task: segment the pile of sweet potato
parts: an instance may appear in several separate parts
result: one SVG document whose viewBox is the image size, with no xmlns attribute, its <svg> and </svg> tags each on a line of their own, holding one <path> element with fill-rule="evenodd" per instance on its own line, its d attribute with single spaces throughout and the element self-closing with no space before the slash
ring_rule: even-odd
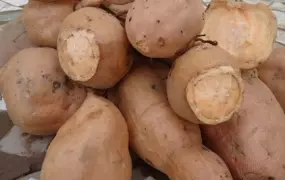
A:
<svg viewBox="0 0 285 180">
<path fill-rule="evenodd" d="M 56 135 L 48 148 L 41 171 L 41 180 L 131 180 L 133 163 L 130 153 L 131 148 L 144 162 L 166 175 L 171 180 L 285 180 L 285 48 L 274 49 L 274 41 L 277 28 L 275 16 L 266 5 L 259 3 L 255 5 L 227 0 L 214 0 L 206 9 L 200 0 L 84 0 L 80 1 L 58 0 L 29 0 L 20 18 L 6 26 L 6 32 L 2 31 L 3 42 L 9 44 L 1 49 L 0 91 L 7 105 L 7 111 L 12 122 L 26 133 L 43 136 Z M 246 17 L 242 29 L 237 29 L 241 22 L 234 24 L 234 18 Z M 20 29 L 9 37 L 4 34 L 9 30 Z M 258 25 L 260 33 L 253 33 L 257 26 L 256 20 L 263 19 Z M 221 21 L 213 23 L 217 18 Z M 20 40 L 16 34 L 21 34 Z"/>
</svg>

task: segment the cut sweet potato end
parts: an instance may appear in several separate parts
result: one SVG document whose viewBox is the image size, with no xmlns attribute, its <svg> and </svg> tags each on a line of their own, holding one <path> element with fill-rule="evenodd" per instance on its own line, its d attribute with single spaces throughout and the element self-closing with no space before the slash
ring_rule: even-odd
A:
<svg viewBox="0 0 285 180">
<path fill-rule="evenodd" d="M 236 111 L 238 111 L 242 101 L 243 83 L 241 78 L 232 67 L 228 66 L 220 66 L 222 67 L 213 68 L 206 71 L 191 80 L 188 84 L 186 90 L 186 98 L 189 105 L 199 120 L 204 124 L 218 124 L 225 121 L 229 120 Z"/>
<path fill-rule="evenodd" d="M 64 39 L 62 51 L 59 51 L 60 61 L 61 66 L 63 70 L 72 80 L 77 81 L 82 81 L 82 82 L 90 80 L 95 74 L 97 70 L 100 59 L 100 48 L 95 39 L 95 35 L 91 32 L 84 30 L 80 30 L 76 31 L 67 32 L 64 36 L 68 38 Z"/>
</svg>

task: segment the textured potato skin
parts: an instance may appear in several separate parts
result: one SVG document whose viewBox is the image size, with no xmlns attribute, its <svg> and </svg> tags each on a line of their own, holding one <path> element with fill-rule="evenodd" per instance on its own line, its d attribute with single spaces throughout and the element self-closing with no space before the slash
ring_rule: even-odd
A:
<svg viewBox="0 0 285 180">
<path fill-rule="evenodd" d="M 128 147 L 128 132 L 126 123 L 120 111 L 109 101 L 101 97 L 89 93 L 85 101 L 75 114 L 61 127 L 48 149 L 44 162 L 40 180 L 86 180 L 131 180 L 131 168 L 132 170 L 131 160 Z"/>
<path fill-rule="evenodd" d="M 285 116 L 279 104 L 270 90 L 260 79 L 250 75 L 242 75 L 245 83 L 244 101 L 238 114 L 229 121 L 215 126 L 202 126 L 202 130 L 206 143 L 211 149 L 222 157 L 230 169 L 234 179 L 241 180 L 267 180 L 271 179 L 278 180 L 283 180 L 285 177 L 285 153 L 285 144 L 284 146 L 285 138 L 285 121 L 284 123 Z"/>
<path fill-rule="evenodd" d="M 176 113 L 181 117 L 194 123 L 202 123 L 195 116 L 194 112 L 191 109 L 187 102 L 185 95 L 185 90 L 188 83 L 191 79 L 199 74 L 205 70 L 221 66 L 231 66 L 239 73 L 238 66 L 235 59 L 228 53 L 222 49 L 217 46 L 207 46 L 201 45 L 203 46 L 198 46 L 194 47 L 181 56 L 175 60 L 174 64 L 172 67 L 167 80 L 167 92 L 168 100 L 171 106 Z"/>
<path fill-rule="evenodd" d="M 73 12 L 74 3 L 52 2 L 44 2 L 33 0 L 29 0 L 28 4 L 24 7 L 23 14 L 23 21 L 26 28 L 29 39 L 34 43 L 40 46 L 53 47 L 57 47 L 57 40 L 60 27 L 65 17 L 69 14 Z"/>
<path fill-rule="evenodd" d="M 14 54 L 23 49 L 26 48 L 35 46 L 29 39 L 26 31 L 22 21 L 22 15 L 14 20 L 9 22 L 4 25 L 0 27 L 0 37 L 1 41 L 0 50 L 0 67 L 2 68 Z"/>
<path fill-rule="evenodd" d="M 285 79 L 285 47 L 282 47 L 274 49 L 267 61 L 266 61 L 261 65 L 258 68 L 259 73 L 259 77 L 270 89 L 284 110 L 285 110 L 285 94 L 284 96 L 285 90 L 285 85 L 284 87 Z"/>
<path fill-rule="evenodd" d="M 176 56 L 176 54 L 186 47 L 195 36 L 199 34 L 203 27 L 204 22 L 203 19 L 203 14 L 204 8 L 202 3 L 198 0 L 138 0 L 133 2 L 132 8 L 129 9 L 127 16 L 125 25 L 128 38 L 132 45 L 141 53 L 146 56 L 154 58 L 168 58 Z"/>
<path fill-rule="evenodd" d="M 113 16 L 105 11 L 101 9 L 93 7 L 85 7 L 71 14 L 65 19 L 61 28 L 60 33 L 58 40 L 58 47 L 60 63 L 62 63 L 62 51 L 65 47 L 66 35 L 69 32 L 79 31 L 83 30 L 95 35 L 92 43 L 97 43 L 100 48 L 100 57 L 99 64 L 97 70 L 95 74 L 90 80 L 80 83 L 86 86 L 95 88 L 100 89 L 104 89 L 109 88 L 113 86 L 127 73 L 129 69 L 132 64 L 132 59 L 129 54 L 129 45 L 124 29 L 121 25 L 118 19 Z"/>
<path fill-rule="evenodd" d="M 130 144 L 142 159 L 152 166 L 168 175 L 171 180 L 203 180 L 207 179 L 216 180 L 221 180 L 232 179 L 230 173 L 222 160 L 215 154 L 202 145 L 200 130 L 198 126 L 179 118 L 171 109 L 167 101 L 164 84 L 159 77 L 147 67 L 142 67 L 136 69 L 128 75 L 119 87 L 119 99 L 120 97 L 119 107 L 121 111 L 126 119 L 130 133 Z"/>
<path fill-rule="evenodd" d="M 60 67 L 57 56 L 57 51 L 51 48 L 29 48 L 22 50 L 12 57 L 7 64 L 3 67 L 1 79 L 1 92 L 6 103 L 8 113 L 14 124 L 18 126 L 24 131 L 32 134 L 41 135 L 52 134 L 56 132 L 59 128 L 77 109 L 82 103 L 86 96 L 85 90 L 70 82 Z"/>
</svg>

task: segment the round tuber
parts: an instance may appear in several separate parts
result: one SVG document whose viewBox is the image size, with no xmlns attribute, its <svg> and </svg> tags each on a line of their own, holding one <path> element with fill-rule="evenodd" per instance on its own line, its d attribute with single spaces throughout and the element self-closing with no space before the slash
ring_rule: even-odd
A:
<svg viewBox="0 0 285 180">
<path fill-rule="evenodd" d="M 57 51 L 51 48 L 27 48 L 19 52 L 11 58 L 1 71 L 1 92 L 6 103 L 8 113 L 13 123 L 21 128 L 25 132 L 37 135 L 46 135 L 56 133 L 60 126 L 64 124 L 69 117 L 79 108 L 86 96 L 86 93 L 84 89 L 77 86 L 70 81 L 61 69 L 57 57 Z"/>
<path fill-rule="evenodd" d="M 202 142 L 199 126 L 191 123 L 180 118 L 173 112 L 168 103 L 165 90 L 162 79 L 147 67 L 141 67 L 136 69 L 127 76 L 121 84 L 119 88 L 119 108 L 126 119 L 130 135 L 130 144 L 134 149 L 138 155 L 150 165 L 164 173 L 172 180 L 205 180 L 209 179 L 214 180 L 232 180 L 231 174 L 221 158 L 201 144 Z"/>
<path fill-rule="evenodd" d="M 193 39 L 201 32 L 204 23 L 203 18 L 204 7 L 200 0 L 135 0 L 128 12 L 125 25 L 128 38 L 134 48 L 144 55 L 153 58 L 169 58 L 173 57 L 182 50 L 186 48 Z"/>
<path fill-rule="evenodd" d="M 62 22 L 67 15 L 73 12 L 74 4 L 70 3 L 54 2 L 44 2 L 33 0 L 29 0 L 28 4 L 24 7 L 23 14 L 23 21 L 26 28 L 29 39 L 34 43 L 40 46 L 51 47 L 57 47 L 57 41 L 60 25 L 61 27 Z"/>
<path fill-rule="evenodd" d="M 131 159 L 129 152 L 129 136 L 126 123 L 124 118 L 116 106 L 109 101 L 101 97 L 88 93 L 87 97 L 80 108 L 76 112 L 59 130 L 56 136 L 49 146 L 42 168 L 41 180 L 131 180 L 131 172 L 132 168 Z"/>
<path fill-rule="evenodd" d="M 65 19 L 60 30 L 58 41 L 58 51 L 60 64 L 63 70 L 72 80 L 77 81 L 86 86 L 100 89 L 104 89 L 112 87 L 127 73 L 132 63 L 132 58 L 130 58 L 129 48 L 129 44 L 123 28 L 118 19 L 101 9 L 93 7 L 86 7 L 72 13 Z"/>
<path fill-rule="evenodd" d="M 204 137 L 205 143 L 225 161 L 229 168 L 234 178 L 238 180 L 281 180 L 285 178 L 285 170 L 284 166 L 285 158 L 285 130 L 285 116 L 283 111 L 273 94 L 265 84 L 255 76 L 257 75 L 251 71 L 244 73 L 243 77 L 245 89 L 243 102 L 239 111 L 230 121 L 214 126 L 210 126 L 202 125 L 202 130 Z"/>
<path fill-rule="evenodd" d="M 212 124 L 212 125 L 221 123 L 230 119 L 235 112 L 237 112 L 242 101 L 243 84 L 235 58 L 225 51 L 217 46 L 208 46 L 207 44 L 203 44 L 194 47 L 176 60 L 174 64 L 167 80 L 167 93 L 169 102 L 174 111 L 180 116 L 189 121 L 200 124 Z M 195 118 L 196 115 L 199 119 Z"/>
<path fill-rule="evenodd" d="M 238 59 L 240 68 L 245 69 L 249 69 L 257 67 L 258 65 L 266 60 L 270 54 L 274 46 L 274 42 L 277 31 L 277 21 L 275 16 L 269 7 L 263 3 L 253 4 L 249 4 L 241 1 L 225 0 L 213 0 L 210 5 L 205 14 L 205 24 L 202 33 L 206 35 L 208 39 L 213 40 L 218 42 L 218 45 L 227 51 Z"/>
</svg>

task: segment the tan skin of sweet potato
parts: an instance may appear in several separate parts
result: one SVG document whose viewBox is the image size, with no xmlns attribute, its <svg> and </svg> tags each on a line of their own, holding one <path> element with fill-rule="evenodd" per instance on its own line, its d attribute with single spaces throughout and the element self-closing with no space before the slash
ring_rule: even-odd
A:
<svg viewBox="0 0 285 180">
<path fill-rule="evenodd" d="M 64 21 L 60 30 L 58 41 L 59 60 L 62 68 L 69 77 L 75 81 L 77 81 L 86 86 L 98 89 L 106 89 L 114 86 L 128 71 L 132 63 L 132 59 L 129 54 L 130 48 L 128 41 L 123 28 L 120 23 L 120 21 L 110 14 L 99 8 L 91 7 L 87 7 L 76 11 L 69 15 Z"/>
<path fill-rule="evenodd" d="M 163 82 L 150 68 L 146 67 L 137 68 L 127 76 L 119 87 L 119 98 L 120 96 L 119 108 L 126 119 L 130 133 L 130 144 L 139 156 L 149 164 L 155 168 L 168 175 L 171 180 L 204 180 L 208 179 L 215 180 L 221 180 L 232 179 L 228 170 L 221 158 L 202 145 L 200 131 L 199 127 L 187 121 L 181 119 L 173 112 L 168 103 Z"/>
<path fill-rule="evenodd" d="M 230 169 L 234 179 L 241 180 L 283 180 L 285 177 L 285 130 L 285 116 L 279 104 L 270 90 L 262 81 L 254 76 L 255 75 L 243 75 L 245 85 L 244 100 L 240 110 L 237 115 L 233 117 L 230 121 L 214 126 L 202 126 L 202 130 L 206 143 L 211 149 L 222 157 Z"/>
<path fill-rule="evenodd" d="M 235 58 L 225 51 L 217 46 L 203 44 L 194 47 L 178 58 L 176 59 L 171 71 L 167 80 L 167 93 L 169 102 L 174 111 L 183 118 L 194 123 L 201 124 L 217 124 L 229 120 L 232 116 L 239 108 L 242 100 L 243 84 Z"/>
<path fill-rule="evenodd" d="M 203 27 L 204 22 L 203 17 L 204 8 L 202 2 L 198 0 L 138 0 L 133 2 L 132 8 L 129 9 L 127 16 L 125 25 L 128 38 L 132 45 L 142 54 L 148 57 L 157 58 L 168 58 L 176 56 L 178 52 L 179 52 L 189 45 L 190 42 L 199 34 Z"/>
<path fill-rule="evenodd" d="M 259 74 L 259 78 L 268 86 L 273 93 L 283 109 L 284 111 L 285 109 L 285 85 L 284 87 L 285 79 L 285 47 L 275 48 L 274 50 L 271 54 L 267 61 L 258 67 Z"/>
<path fill-rule="evenodd" d="M 28 35 L 29 39 L 34 43 L 40 46 L 51 47 L 57 47 L 57 40 L 60 27 L 65 17 L 69 14 L 73 12 L 74 3 L 65 3 L 60 1 L 54 2 L 45 2 L 30 0 L 24 8 L 23 13 L 23 21 L 25 25 Z"/>
<path fill-rule="evenodd" d="M 56 133 L 60 126 L 79 108 L 86 96 L 86 91 L 72 83 L 62 71 L 58 62 L 57 51 L 51 48 L 29 48 L 22 50 L 12 57 L 7 64 L 3 67 L 1 77 L 1 92 L 6 103 L 8 113 L 14 124 L 20 127 L 23 131 L 37 135 L 44 135 Z"/>
<path fill-rule="evenodd" d="M 131 172 L 132 166 L 128 146 L 129 140 L 129 136 L 126 123 L 123 116 L 114 104 L 104 98 L 88 93 L 86 100 L 78 110 L 60 129 L 48 149 L 46 157 L 44 161 L 40 180 L 124 180 L 131 180 Z"/>
<path fill-rule="evenodd" d="M 1 41 L 0 50 L 0 67 L 3 67 L 14 54 L 23 49 L 26 48 L 35 46 L 29 39 L 27 35 L 27 33 L 24 26 L 22 22 L 22 18 L 21 16 L 16 19 L 7 23 L 0 28 L 0 37 Z"/>
</svg>

